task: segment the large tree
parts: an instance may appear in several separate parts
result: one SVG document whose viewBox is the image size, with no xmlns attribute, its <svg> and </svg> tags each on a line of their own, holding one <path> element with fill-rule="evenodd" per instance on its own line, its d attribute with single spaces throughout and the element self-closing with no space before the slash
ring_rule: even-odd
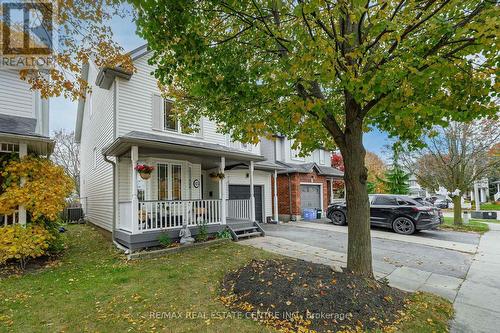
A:
<svg viewBox="0 0 500 333">
<path fill-rule="evenodd" d="M 486 120 L 481 120 L 467 123 L 461 123 L 453 122 L 446 127 L 436 127 L 432 135 L 422 139 L 427 144 L 424 148 L 406 151 L 401 155 L 405 164 L 415 175 L 419 184 L 425 188 L 435 190 L 441 187 L 446 188 L 453 200 L 454 206 L 454 223 L 458 225 L 462 224 L 462 216 L 461 199 L 462 195 L 472 188 L 474 182 L 497 172 L 500 167 L 500 156 L 492 154 L 492 148 L 500 142 L 500 127 L 496 121 Z"/>
<path fill-rule="evenodd" d="M 153 52 L 149 62 L 156 67 L 155 74 L 168 95 L 176 100 L 176 109 L 183 123 L 194 124 L 203 115 L 219 123 L 221 129 L 240 141 L 255 142 L 262 136 L 278 133 L 294 138 L 304 153 L 322 146 L 337 145 L 344 159 L 349 228 L 347 268 L 358 274 L 372 277 L 372 264 L 365 150 L 362 140 L 363 133 L 371 124 L 404 140 L 418 141 L 421 134 L 435 124 L 445 124 L 451 119 L 460 121 L 495 113 L 495 108 L 490 99 L 495 93 L 495 66 L 498 61 L 498 37 L 500 10 L 494 1 L 474 0 L 434 0 L 340 1 L 318 0 L 311 1 L 257 0 L 248 1 L 216 0 L 185 1 L 171 0 L 130 0 L 138 11 L 138 32 L 148 43 Z"/>
</svg>

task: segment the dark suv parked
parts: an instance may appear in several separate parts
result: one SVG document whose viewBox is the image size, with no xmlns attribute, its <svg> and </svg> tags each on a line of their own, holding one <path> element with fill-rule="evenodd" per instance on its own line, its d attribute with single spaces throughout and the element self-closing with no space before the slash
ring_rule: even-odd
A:
<svg viewBox="0 0 500 333">
<path fill-rule="evenodd" d="M 399 195 L 369 195 L 370 205 L 370 219 L 371 225 L 391 228 L 396 232 L 402 234 L 412 234 L 417 231 L 422 230 L 434 229 L 445 220 L 440 209 L 436 207 L 425 205 L 407 196 Z M 346 201 L 329 205 L 327 212 L 327 216 L 335 225 L 344 225 L 348 223 Z"/>
</svg>

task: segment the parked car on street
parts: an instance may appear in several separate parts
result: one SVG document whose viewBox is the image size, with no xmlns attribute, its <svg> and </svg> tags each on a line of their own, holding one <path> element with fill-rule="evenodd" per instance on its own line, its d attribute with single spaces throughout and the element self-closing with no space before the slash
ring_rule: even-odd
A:
<svg viewBox="0 0 500 333">
<path fill-rule="evenodd" d="M 425 205 L 415 200 L 408 196 L 400 195 L 377 195 L 369 195 L 370 205 L 370 219 L 371 225 L 390 228 L 397 233 L 409 235 L 421 230 L 433 229 L 444 222 L 443 214 L 439 208 L 433 206 Z M 344 225 L 348 223 L 346 201 L 338 203 L 335 203 L 329 206 L 327 212 L 327 217 L 336 225 Z"/>
</svg>

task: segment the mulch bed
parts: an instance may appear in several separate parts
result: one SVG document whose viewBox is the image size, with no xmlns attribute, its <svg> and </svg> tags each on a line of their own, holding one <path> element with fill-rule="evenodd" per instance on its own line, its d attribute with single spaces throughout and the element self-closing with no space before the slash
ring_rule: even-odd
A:
<svg viewBox="0 0 500 333">
<path fill-rule="evenodd" d="M 220 300 L 227 306 L 267 325 L 286 331 L 347 332 L 361 330 L 387 329 L 400 318 L 405 305 L 405 299 L 409 294 L 374 280 L 334 271 L 328 266 L 292 259 L 282 260 L 254 260 L 247 265 L 226 275 L 222 282 Z"/>
</svg>

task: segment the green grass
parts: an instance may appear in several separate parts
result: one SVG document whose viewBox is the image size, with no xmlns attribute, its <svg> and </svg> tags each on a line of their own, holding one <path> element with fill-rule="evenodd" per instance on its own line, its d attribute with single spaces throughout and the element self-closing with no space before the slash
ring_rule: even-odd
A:
<svg viewBox="0 0 500 333">
<path fill-rule="evenodd" d="M 483 203 L 485 204 L 481 204 L 480 207 L 481 210 L 492 211 L 500 211 L 500 204 L 496 203 Z"/>
<path fill-rule="evenodd" d="M 59 264 L 37 272 L 0 280 L 0 332 L 202 332 L 269 332 L 273 330 L 249 319 L 232 317 L 223 317 L 219 314 L 229 312 L 217 299 L 219 282 L 225 273 L 247 263 L 252 259 L 261 259 L 278 257 L 267 252 L 230 242 L 214 244 L 206 248 L 190 249 L 181 253 L 168 255 L 162 258 L 126 261 L 101 234 L 89 226 L 75 225 L 68 228 L 69 247 Z M 452 314 L 443 315 L 441 309 L 451 303 L 429 294 L 418 294 L 406 313 L 413 314 L 400 325 L 400 332 L 427 332 L 432 330 L 408 329 L 414 327 L 427 327 L 428 319 L 436 323 L 435 330 L 441 332 Z M 166 318 L 167 313 L 179 313 L 183 318 Z M 152 312 L 164 317 L 151 317 Z"/>
<path fill-rule="evenodd" d="M 467 232 L 474 232 L 481 233 L 481 234 L 486 232 L 490 230 L 487 224 L 483 223 L 479 220 L 474 219 L 470 219 L 468 225 L 464 224 L 459 226 L 453 224 L 453 217 L 444 217 L 444 224 L 440 225 L 440 228 L 444 229 L 448 229 L 456 231 Z"/>
</svg>

